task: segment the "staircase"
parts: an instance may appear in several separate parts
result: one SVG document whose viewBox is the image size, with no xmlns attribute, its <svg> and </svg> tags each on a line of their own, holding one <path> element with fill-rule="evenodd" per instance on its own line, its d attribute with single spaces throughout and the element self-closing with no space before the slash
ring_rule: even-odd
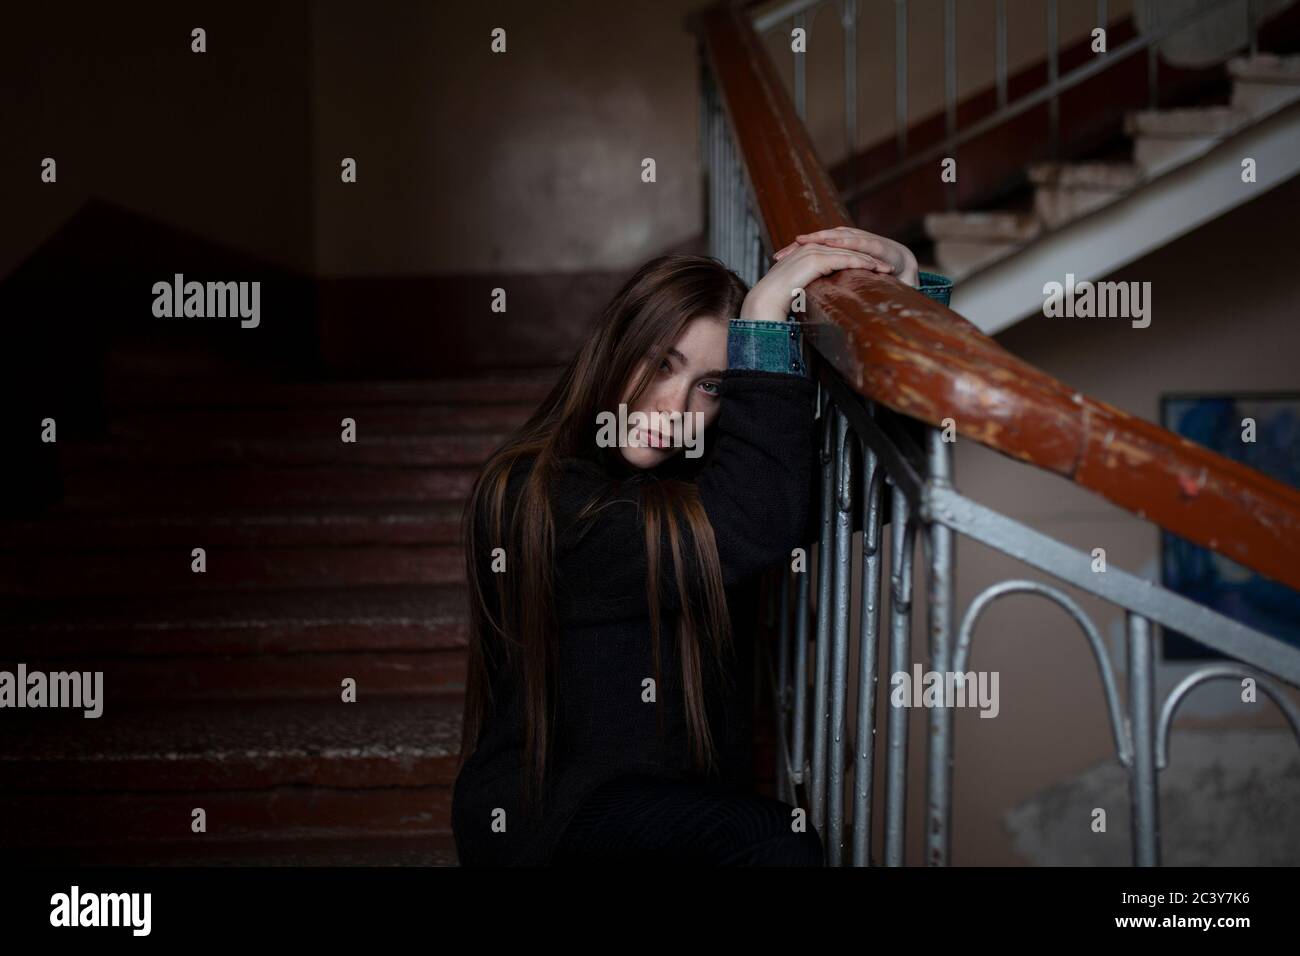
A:
<svg viewBox="0 0 1300 956">
<path fill-rule="evenodd" d="M 467 623 L 458 518 L 477 465 L 546 393 L 554 371 L 495 373 L 443 382 L 284 382 L 156 376 L 128 354 L 117 354 L 110 371 L 105 434 L 58 443 L 63 501 L 46 514 L 0 524 L 0 641 L 2 669 L 103 671 L 105 718 L 85 719 L 80 711 L 9 711 L 0 762 L 0 846 L 9 858 L 44 862 L 222 864 L 455 864 L 449 809 L 459 747 Z M 356 442 L 341 441 L 344 418 L 356 421 Z M 190 829 L 196 807 L 206 812 L 206 833 Z M 194 548 L 205 548 L 206 571 L 192 570 Z M 343 703 L 343 681 L 355 680 L 356 702 Z"/>
<path fill-rule="evenodd" d="M 1139 111 L 1129 114 L 1123 127 L 1127 138 L 1121 158 L 1107 156 L 1034 164 L 1027 169 L 1032 198 L 1012 199 L 1006 207 L 972 211 L 930 213 L 925 219 L 925 231 L 934 244 L 935 268 L 960 282 L 999 263 L 1007 273 L 1015 268 L 1014 258 L 1035 243 L 1053 236 L 1062 246 L 1070 229 L 1088 217 L 1150 189 L 1221 145 L 1241 137 L 1243 147 L 1228 165 L 1239 167 L 1235 185 L 1240 185 L 1240 160 L 1258 151 L 1246 145 L 1246 134 L 1260 129 L 1262 123 L 1280 113 L 1276 123 L 1288 123 L 1281 133 L 1292 161 L 1286 170 L 1266 169 L 1264 174 L 1285 177 L 1300 172 L 1300 116 L 1286 110 L 1300 100 L 1300 56 L 1259 55 L 1231 60 L 1225 67 L 1232 84 L 1229 102 L 1166 110 Z M 1195 214 L 1212 205 L 1217 214 L 1263 191 L 1242 190 L 1224 199 L 1224 209 L 1190 177 L 1185 177 L 1184 207 Z M 984 314 L 979 307 L 960 309 L 986 332 L 996 331 L 1020 316 Z M 1164 235 L 1153 236 L 1153 241 L 1170 241 L 1186 229 L 1186 223 L 1170 220 Z M 1078 280 L 1100 278 L 1105 272 L 1075 269 Z M 1126 242 L 1135 259 L 1144 250 Z M 1023 295 L 1016 299 L 1016 308 L 1029 306 Z"/>
</svg>

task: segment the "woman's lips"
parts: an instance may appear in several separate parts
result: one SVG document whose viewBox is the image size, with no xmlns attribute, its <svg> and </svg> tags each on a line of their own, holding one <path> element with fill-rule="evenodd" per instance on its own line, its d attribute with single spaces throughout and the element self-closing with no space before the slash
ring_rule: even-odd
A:
<svg viewBox="0 0 1300 956">
<path fill-rule="evenodd" d="M 643 439 L 650 447 L 657 448 L 665 448 L 671 446 L 671 440 L 657 431 L 651 431 L 645 428 L 638 429 Z"/>
</svg>

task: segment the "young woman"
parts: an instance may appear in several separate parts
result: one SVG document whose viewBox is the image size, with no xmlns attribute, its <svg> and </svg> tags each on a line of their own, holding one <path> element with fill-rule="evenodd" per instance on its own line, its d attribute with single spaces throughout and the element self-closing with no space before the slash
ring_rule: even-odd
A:
<svg viewBox="0 0 1300 956">
<path fill-rule="evenodd" d="M 738 594 L 805 542 L 814 460 L 815 385 L 804 371 L 798 326 L 788 321 L 791 291 L 839 269 L 865 269 L 892 275 L 947 302 L 948 280 L 918 272 L 915 256 L 898 243 L 848 227 L 804 235 L 775 254 L 771 270 L 750 290 L 715 258 L 660 256 L 637 271 L 608 305 L 588 340 L 533 416 L 485 465 L 466 504 L 465 529 L 471 620 L 462 756 L 453 796 L 453 828 L 461 865 L 578 864 L 592 862 L 821 865 L 821 838 L 783 802 L 746 792 L 737 751 L 743 752 L 746 701 L 736 690 L 748 641 Z"/>
</svg>

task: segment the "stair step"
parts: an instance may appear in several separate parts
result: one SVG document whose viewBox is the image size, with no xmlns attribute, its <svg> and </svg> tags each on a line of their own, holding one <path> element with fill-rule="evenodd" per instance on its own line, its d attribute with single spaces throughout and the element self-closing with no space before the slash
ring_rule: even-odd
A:
<svg viewBox="0 0 1300 956">
<path fill-rule="evenodd" d="M 404 835 L 399 837 L 369 836 L 341 839 L 262 840 L 242 843 L 207 840 L 203 834 L 180 843 L 147 843 L 128 846 L 86 847 L 34 847 L 0 851 L 0 857 L 11 865 L 44 866 L 254 866 L 330 867 L 337 866 L 385 867 L 392 866 L 449 867 L 459 865 L 453 836 L 448 834 Z"/>
<path fill-rule="evenodd" d="M 1032 214 L 1002 211 L 981 211 L 977 212 L 940 212 L 927 214 L 925 218 L 925 228 L 930 237 L 937 241 L 957 240 L 992 243 L 1023 242 L 1035 238 L 1042 226 Z"/>
<path fill-rule="evenodd" d="M 38 597 L 149 593 L 156 596 L 183 591 L 237 591 L 296 588 L 322 588 L 454 584 L 464 579 L 464 557 L 460 545 L 328 548 L 225 548 L 208 546 L 200 532 L 188 546 L 148 551 L 99 551 L 0 553 L 0 595 Z M 192 571 L 191 547 L 205 547 L 206 572 Z"/>
<path fill-rule="evenodd" d="M 9 602 L 0 616 L 0 645 L 12 658 L 135 655 L 215 655 L 300 654 L 357 651 L 425 651 L 464 647 L 467 636 L 467 598 L 463 586 L 229 593 L 203 592 L 152 597 L 106 597 L 83 601 L 56 600 Z"/>
<path fill-rule="evenodd" d="M 539 403 L 558 379 L 559 369 L 540 369 L 462 378 L 405 381 L 241 382 L 146 377 L 138 374 L 109 374 L 105 398 L 111 408 L 199 408 L 238 407 L 279 408 L 335 406 L 416 405 L 455 403 Z"/>
<path fill-rule="evenodd" d="M 53 513 L 40 519 L 0 523 L 0 552 L 9 551 L 66 553 L 73 550 L 110 549 L 192 548 L 200 541 L 207 547 L 310 548 L 367 545 L 423 545 L 455 543 L 460 539 L 462 504 L 454 500 L 420 505 L 360 504 L 332 507 L 195 512 Z"/>
<path fill-rule="evenodd" d="M 1133 188 L 1141 178 L 1141 170 L 1133 163 L 1092 161 L 1088 162 L 1045 162 L 1031 165 L 1028 172 L 1030 181 L 1035 185 L 1064 189 L 1101 190 L 1119 192 Z"/>
<path fill-rule="evenodd" d="M 0 790 L 15 792 L 44 790 L 105 791 L 178 791 L 244 790 L 286 786 L 353 788 L 362 780 L 370 787 L 451 787 L 455 778 L 463 703 L 454 698 L 360 699 L 357 703 L 257 702 L 212 702 L 118 710 L 111 718 L 85 719 L 79 712 L 13 711 L 5 718 L 11 731 L 0 755 Z"/>
<path fill-rule="evenodd" d="M 357 439 L 386 435 L 423 435 L 444 433 L 507 432 L 519 427 L 535 409 L 535 403 L 512 402 L 499 404 L 465 403 L 424 404 L 407 406 L 350 404 L 304 408 L 217 408 L 130 410 L 118 414 L 110 425 L 110 433 L 118 439 L 144 439 L 180 441 L 185 439 L 240 438 L 333 439 L 341 444 L 342 422 L 346 417 L 355 420 Z"/>
<path fill-rule="evenodd" d="M 1233 79 L 1232 107 L 1245 112 L 1256 120 L 1300 99 L 1300 56 L 1280 56 L 1273 54 L 1259 54 L 1254 57 L 1232 59 L 1229 64 L 1229 72 Z"/>
<path fill-rule="evenodd" d="M 1281 56 L 1273 53 L 1260 53 L 1252 57 L 1238 57 L 1229 61 L 1228 70 L 1234 80 L 1255 83 L 1265 83 L 1300 86 L 1300 55 Z"/>
<path fill-rule="evenodd" d="M 1158 175 L 1200 156 L 1248 122 L 1250 117 L 1244 110 L 1226 106 L 1215 106 L 1163 111 L 1145 111 L 1128 114 L 1125 120 L 1125 132 L 1134 138 L 1133 160 L 1146 176 Z"/>
<path fill-rule="evenodd" d="M 987 212 L 948 212 L 928 214 L 925 218 L 925 230 L 935 241 L 934 254 L 941 272 L 955 279 L 1011 254 L 1038 235 L 1042 228 L 1042 221 L 1032 214 L 1003 211 Z"/>
<path fill-rule="evenodd" d="M 1155 110 L 1139 111 L 1127 114 L 1125 118 L 1125 132 L 1132 137 L 1177 138 L 1225 137 L 1241 126 L 1248 118 L 1243 111 L 1227 106 L 1210 106 L 1168 110 Z"/>
<path fill-rule="evenodd" d="M 1141 178 L 1141 170 L 1134 163 L 1086 162 L 1077 163 L 1052 162 L 1032 165 L 1029 170 L 1029 180 L 1035 185 L 1034 202 L 1035 214 L 1047 228 L 1058 228 L 1111 202 L 1135 187 Z"/>
<path fill-rule="evenodd" d="M 341 442 L 338 431 L 328 437 L 195 438 L 162 442 L 115 440 L 68 441 L 59 443 L 60 464 L 68 471 L 241 464 L 271 466 L 341 465 L 442 467 L 481 464 L 506 439 L 506 432 L 428 435 L 368 435 L 348 443 Z"/>
<path fill-rule="evenodd" d="M 262 841 L 238 844 L 190 841 L 178 844 L 150 844 L 127 847 L 28 848 L 0 853 L 0 857 L 12 865 L 41 866 L 171 866 L 204 867 L 214 866 L 265 867 L 271 866 L 308 867 L 354 866 L 369 867 L 409 866 L 416 867 L 452 867 L 458 865 L 454 840 L 450 834 L 445 835 L 284 841 Z"/>
<path fill-rule="evenodd" d="M 52 659 L 36 654 L 11 659 L 8 652 L 0 656 L 0 668 L 14 673 L 20 660 L 28 671 L 102 673 L 105 713 L 114 714 L 122 708 L 163 702 L 232 701 L 339 701 L 344 678 L 354 680 L 358 695 L 364 699 L 464 695 L 468 654 L 462 649 L 418 653 L 367 651 L 329 654 L 246 655 L 197 658 L 193 655 L 101 657 L 82 655 L 72 659 Z"/>
<path fill-rule="evenodd" d="M 61 509 L 70 512 L 105 510 L 139 510 L 145 507 L 172 509 L 180 507 L 209 511 L 292 505 L 324 506 L 402 502 L 443 502 L 464 500 L 470 493 L 477 469 L 470 467 L 430 468 L 380 468 L 364 466 L 337 466 L 179 468 L 130 471 L 128 479 L 95 472 L 72 472 L 65 476 Z"/>
<path fill-rule="evenodd" d="M 0 795 L 0 845 L 11 847 L 67 847 L 100 848 L 168 844 L 197 856 L 227 844 L 292 843 L 329 840 L 343 841 L 363 835 L 375 838 L 409 836 L 434 838 L 450 835 L 450 789 L 442 787 L 328 789 L 315 792 L 293 787 L 259 790 L 138 793 L 57 793 Z M 207 817 L 207 833 L 194 834 L 191 830 L 193 809 L 202 807 Z"/>
</svg>

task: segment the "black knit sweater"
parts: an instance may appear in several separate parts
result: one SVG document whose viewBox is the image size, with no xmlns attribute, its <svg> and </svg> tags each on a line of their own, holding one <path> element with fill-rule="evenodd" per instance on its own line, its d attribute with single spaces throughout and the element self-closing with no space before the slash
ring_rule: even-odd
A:
<svg viewBox="0 0 1300 956">
<path fill-rule="evenodd" d="M 643 701 L 643 680 L 654 675 L 646 588 L 647 564 L 640 496 L 644 482 L 656 480 L 655 473 L 638 473 L 628 480 L 595 461 L 568 459 L 552 498 L 556 529 L 556 605 L 559 627 L 555 728 L 541 811 L 531 815 L 522 801 L 523 743 L 522 685 L 513 667 L 491 671 L 495 711 L 487 717 L 475 748 L 456 779 L 452 808 L 453 830 L 462 866 L 546 864 L 566 825 L 588 791 L 616 776 L 635 771 L 729 787 L 743 781 L 750 768 L 735 765 L 744 759 L 748 721 L 744 661 L 749 660 L 755 575 L 791 558 L 791 550 L 805 541 L 812 484 L 815 383 L 799 375 L 733 368 L 722 375 L 720 415 L 705 437 L 705 454 L 693 479 L 714 534 L 733 618 L 739 675 L 704 672 L 711 728 L 722 749 L 723 775 L 703 777 L 691 769 L 672 610 L 680 605 L 668 550 L 662 547 L 661 679 L 654 704 Z M 585 503 L 612 492 L 614 504 L 600 510 L 598 519 L 574 521 Z M 511 474 L 506 519 L 526 472 L 526 466 Z M 664 734 L 658 732 L 656 708 L 662 709 Z M 505 831 L 492 826 L 504 810 Z"/>
</svg>

